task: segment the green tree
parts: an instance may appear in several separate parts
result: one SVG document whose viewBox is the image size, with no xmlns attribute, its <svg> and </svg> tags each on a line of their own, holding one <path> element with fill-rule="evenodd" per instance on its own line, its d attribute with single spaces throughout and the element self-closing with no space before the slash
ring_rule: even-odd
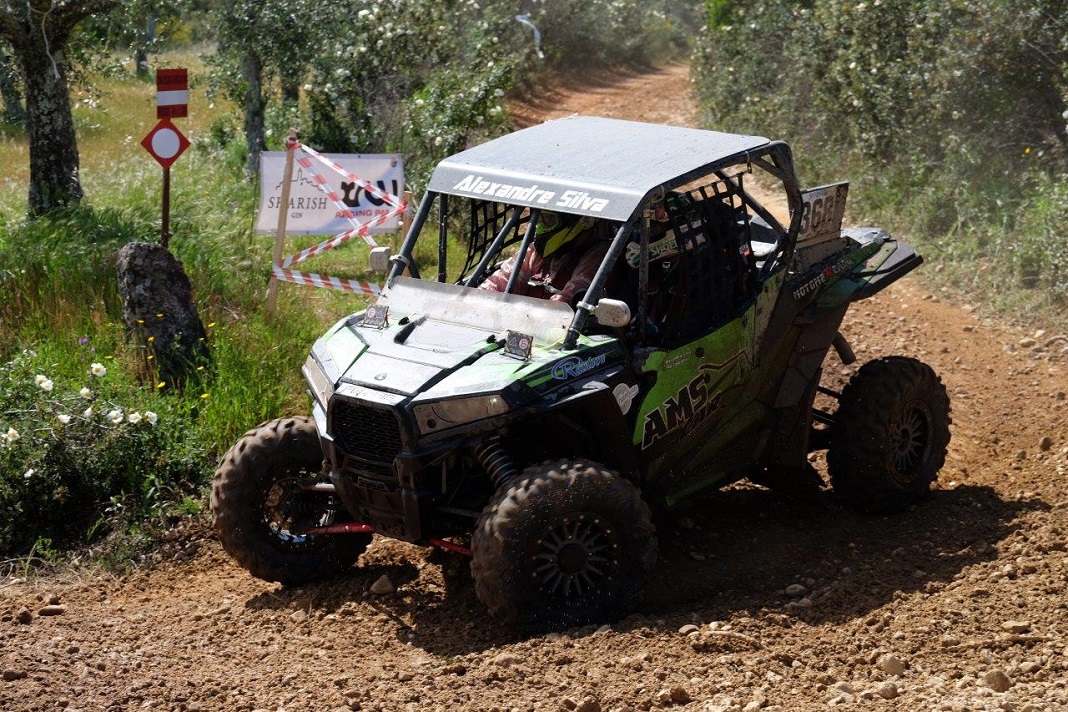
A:
<svg viewBox="0 0 1068 712">
<path fill-rule="evenodd" d="M 56 208 L 79 203 L 83 195 L 79 174 L 79 160 L 67 78 L 69 71 L 65 50 L 77 25 L 94 14 L 110 12 L 117 4 L 117 0 L 72 0 L 56 2 L 52 0 L 7 0 L 0 3 L 0 38 L 10 43 L 21 74 L 26 100 L 26 123 L 29 136 L 30 167 L 29 210 L 31 216 L 39 216 Z"/>
</svg>

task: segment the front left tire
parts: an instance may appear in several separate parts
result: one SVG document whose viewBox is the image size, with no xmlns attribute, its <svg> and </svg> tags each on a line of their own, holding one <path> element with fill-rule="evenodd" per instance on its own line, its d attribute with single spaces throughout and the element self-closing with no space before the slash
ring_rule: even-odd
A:
<svg viewBox="0 0 1068 712">
<path fill-rule="evenodd" d="M 477 595 L 494 618 L 526 630 L 554 630 L 574 625 L 615 620 L 623 616 L 656 563 L 657 543 L 649 509 L 633 484 L 595 462 L 579 459 L 564 459 L 532 466 L 500 488 L 484 509 L 472 538 L 472 570 Z"/>
</svg>

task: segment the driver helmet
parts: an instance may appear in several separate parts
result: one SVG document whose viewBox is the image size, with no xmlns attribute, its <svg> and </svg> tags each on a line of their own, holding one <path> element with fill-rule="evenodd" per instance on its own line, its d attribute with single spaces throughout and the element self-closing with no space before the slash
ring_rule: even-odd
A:
<svg viewBox="0 0 1068 712">
<path fill-rule="evenodd" d="M 552 212 L 543 212 L 540 216 L 535 230 L 534 247 L 538 254 L 545 258 L 562 252 L 573 245 L 576 239 L 593 224 L 590 219 L 568 214 L 560 214 Z"/>
</svg>

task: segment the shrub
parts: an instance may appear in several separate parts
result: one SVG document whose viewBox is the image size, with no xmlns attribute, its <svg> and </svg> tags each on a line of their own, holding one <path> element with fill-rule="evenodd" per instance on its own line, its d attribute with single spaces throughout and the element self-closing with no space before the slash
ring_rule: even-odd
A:
<svg viewBox="0 0 1068 712">
<path fill-rule="evenodd" d="M 167 515 L 174 503 L 196 492 L 207 470 L 206 454 L 187 429 L 189 417 L 167 399 L 146 392 L 122 377 L 120 364 L 113 359 L 85 364 L 81 372 L 64 369 L 28 349 L 0 366 L 0 510 L 6 514 L 0 521 L 0 551 L 7 555 L 24 553 L 44 538 L 59 546 L 80 542 L 107 530 L 108 517 L 129 512 L 139 518 Z"/>
<path fill-rule="evenodd" d="M 1068 180 L 1068 43 L 1068 7 L 1048 0 L 964 2 L 960 0 L 820 0 L 806 4 L 784 0 L 734 3 L 706 0 L 708 23 L 693 57 L 696 87 L 706 121 L 724 129 L 780 136 L 793 143 L 808 185 L 850 175 L 852 215 L 867 213 L 905 236 L 969 260 L 989 260 L 981 269 L 960 270 L 961 285 L 973 284 L 977 274 L 999 289 L 1046 286 L 1058 294 L 1063 258 L 1046 237 L 1051 229 L 1064 231 L 1063 197 Z"/>
</svg>

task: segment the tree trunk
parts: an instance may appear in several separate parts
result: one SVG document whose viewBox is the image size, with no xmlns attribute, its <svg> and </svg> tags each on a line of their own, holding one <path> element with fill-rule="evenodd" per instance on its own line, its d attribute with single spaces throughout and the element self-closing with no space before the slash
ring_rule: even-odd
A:
<svg viewBox="0 0 1068 712">
<path fill-rule="evenodd" d="M 13 58 L 3 53 L 0 57 L 0 98 L 3 104 L 3 112 L 7 120 L 22 124 L 25 120 L 25 110 L 22 103 L 22 98 L 14 74 L 16 67 Z"/>
<path fill-rule="evenodd" d="M 65 48 L 76 25 L 83 19 L 95 13 L 105 13 L 117 6 L 119 0 L 71 0 L 57 4 L 50 0 L 27 0 L 0 3 L 0 38 L 10 43 L 21 71 L 26 102 L 26 122 L 29 139 L 30 166 L 29 215 L 36 217 L 56 208 L 77 204 L 83 196 L 79 175 L 79 160 L 66 76 Z"/>
<path fill-rule="evenodd" d="M 242 60 L 241 73 L 246 85 L 244 100 L 245 112 L 244 129 L 248 153 L 246 164 L 246 171 L 250 177 L 254 177 L 259 173 L 260 153 L 265 147 L 264 125 L 265 99 L 263 92 L 263 69 L 261 57 L 254 50 L 247 50 Z"/>
<path fill-rule="evenodd" d="M 26 97 L 26 110 L 30 160 L 29 213 L 34 218 L 57 208 L 78 204 L 84 195 L 79 178 L 79 157 L 61 47 L 52 47 L 50 53 L 47 44 L 29 43 L 19 57 Z"/>
<path fill-rule="evenodd" d="M 281 80 L 281 90 L 283 103 L 289 108 L 295 107 L 299 104 L 300 92 L 300 81 L 299 77 L 292 77 L 284 76 Z"/>
</svg>

